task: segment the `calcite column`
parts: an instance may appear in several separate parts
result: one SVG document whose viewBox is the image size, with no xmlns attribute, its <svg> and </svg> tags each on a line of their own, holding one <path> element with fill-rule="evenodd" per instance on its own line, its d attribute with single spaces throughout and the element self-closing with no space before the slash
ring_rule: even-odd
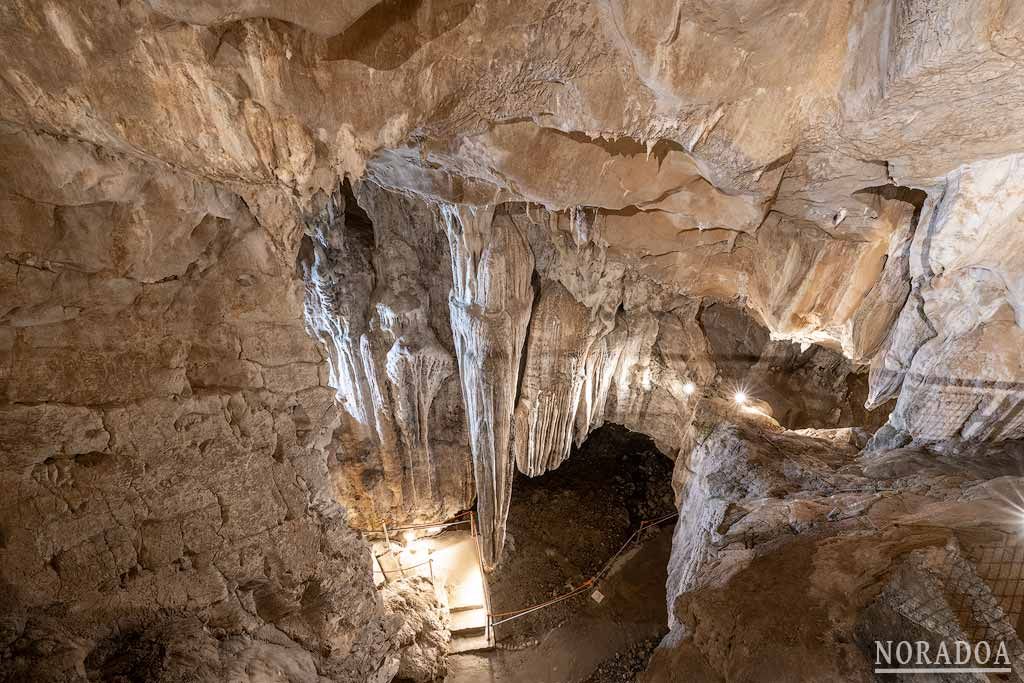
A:
<svg viewBox="0 0 1024 683">
<path fill-rule="evenodd" d="M 543 284 L 533 313 L 520 392 L 515 415 L 515 456 L 518 469 L 529 476 L 538 476 L 556 468 L 569 457 L 575 433 L 576 416 L 589 376 L 587 362 L 595 342 L 607 332 L 608 324 L 593 314 L 558 282 L 550 281 Z"/>
<path fill-rule="evenodd" d="M 447 325 L 447 294 L 451 287 L 445 266 L 449 253 L 446 239 L 434 231 L 436 215 L 432 206 L 365 185 L 355 189 L 367 213 L 343 187 L 308 224 L 309 228 L 299 262 L 307 284 L 306 325 L 325 346 L 331 370 L 329 381 L 343 407 L 342 424 L 333 432 L 334 448 L 339 455 L 331 470 L 340 501 L 347 507 L 352 526 L 379 528 L 381 523 L 396 524 L 441 520 L 470 505 L 468 438 L 456 384 L 454 352 L 435 331 L 435 318 Z"/>
<path fill-rule="evenodd" d="M 531 283 L 534 259 L 523 229 L 506 213 L 495 215 L 493 207 L 442 206 L 442 212 L 451 248 L 453 284 L 449 300 L 451 322 L 470 433 L 482 549 L 487 569 L 493 568 L 499 559 L 504 540 L 514 467 L 510 436 L 521 359 L 533 302 Z"/>
<path fill-rule="evenodd" d="M 429 328 L 424 325 L 422 329 L 423 339 L 418 340 L 414 337 L 399 337 L 387 354 L 387 373 L 395 390 L 396 423 L 407 463 L 408 475 L 402 479 L 409 489 L 408 497 L 414 509 L 429 508 L 433 501 L 441 497 L 435 477 L 436 463 L 432 462 L 430 443 L 430 411 L 432 403 L 442 384 L 454 371 L 451 356 L 429 335 Z"/>
</svg>

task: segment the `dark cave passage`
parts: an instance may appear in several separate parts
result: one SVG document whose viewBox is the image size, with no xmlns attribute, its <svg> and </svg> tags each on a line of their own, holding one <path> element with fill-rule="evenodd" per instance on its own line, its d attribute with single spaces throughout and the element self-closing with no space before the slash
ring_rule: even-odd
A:
<svg viewBox="0 0 1024 683">
<path fill-rule="evenodd" d="M 672 461 L 659 452 L 648 437 L 611 424 L 600 428 L 558 469 L 533 479 L 517 473 L 508 520 L 508 539 L 502 564 L 488 577 L 493 609 L 498 614 L 549 601 L 592 578 L 623 545 L 642 522 L 675 513 L 672 489 Z M 572 625 L 574 630 L 591 628 L 604 632 L 608 626 L 624 629 L 622 637 L 593 641 L 593 651 L 583 654 L 599 661 L 638 640 L 655 638 L 665 631 L 665 578 L 671 546 L 671 521 L 647 531 L 614 565 L 637 564 L 621 576 L 611 575 L 596 587 L 603 594 L 622 588 L 622 594 L 596 602 L 590 590 L 497 627 L 497 640 L 509 648 L 542 642 L 561 626 Z"/>
</svg>

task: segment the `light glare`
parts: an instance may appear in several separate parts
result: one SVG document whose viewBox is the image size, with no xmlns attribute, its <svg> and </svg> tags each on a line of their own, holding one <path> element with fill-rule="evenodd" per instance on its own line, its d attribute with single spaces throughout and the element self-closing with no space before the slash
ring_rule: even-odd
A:
<svg viewBox="0 0 1024 683">
<path fill-rule="evenodd" d="M 745 391 L 739 390 L 734 395 L 734 402 L 739 405 L 744 405 L 747 401 L 748 397 Z"/>
<path fill-rule="evenodd" d="M 688 395 L 692 395 L 696 389 L 695 385 L 691 382 L 687 382 L 682 386 L 682 390 L 684 394 Z"/>
</svg>

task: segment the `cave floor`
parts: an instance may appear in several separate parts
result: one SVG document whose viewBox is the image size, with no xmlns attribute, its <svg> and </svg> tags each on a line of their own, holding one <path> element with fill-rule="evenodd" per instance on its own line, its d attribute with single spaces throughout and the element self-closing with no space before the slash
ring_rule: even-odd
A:
<svg viewBox="0 0 1024 683">
<path fill-rule="evenodd" d="M 502 562 L 488 577 L 493 614 L 501 614 L 543 603 L 594 576 L 643 522 L 675 512 L 671 483 L 672 461 L 657 450 L 649 438 L 609 424 L 594 432 L 558 469 L 535 478 L 516 476 L 507 524 L 508 535 Z M 572 617 L 589 598 L 583 594 L 497 627 L 496 640 L 508 647 L 518 647 L 533 642 Z"/>
<path fill-rule="evenodd" d="M 600 604 L 589 598 L 582 599 L 568 619 L 522 649 L 496 649 L 487 653 L 456 655 L 449 658 L 450 671 L 445 683 L 601 683 L 624 680 L 618 672 L 629 665 L 604 666 L 602 670 L 616 670 L 615 674 L 594 673 L 600 664 L 651 639 L 659 639 L 667 632 L 665 598 L 666 569 L 671 549 L 672 528 L 670 524 L 656 531 L 642 544 L 631 549 L 617 561 L 609 575 L 599 586 L 604 598 Z"/>
<path fill-rule="evenodd" d="M 517 477 L 508 519 L 508 538 L 502 562 L 488 578 L 493 613 L 501 614 L 545 602 L 594 576 L 643 522 L 674 512 L 671 478 L 672 461 L 657 450 L 648 438 L 610 424 L 596 431 L 557 469 L 537 478 Z M 589 591 L 497 627 L 495 651 L 451 657 L 452 672 L 447 681 L 520 681 L 533 683 L 585 680 L 604 659 L 635 650 L 641 641 L 658 638 L 666 632 L 665 584 L 671 541 L 671 524 L 646 532 L 642 543 L 618 558 L 612 573 L 597 587 L 606 598 L 598 605 Z M 622 678 L 593 678 L 592 683 Z"/>
</svg>

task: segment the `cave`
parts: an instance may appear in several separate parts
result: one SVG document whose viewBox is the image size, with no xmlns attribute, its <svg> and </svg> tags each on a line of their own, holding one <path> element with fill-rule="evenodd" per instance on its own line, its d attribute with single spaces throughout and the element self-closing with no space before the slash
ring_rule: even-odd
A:
<svg viewBox="0 0 1024 683">
<path fill-rule="evenodd" d="M 1013 0 L 491 0 L 8 0 L 0 9 L 0 682 L 525 683 L 1024 680 L 1024 40 L 1024 10 Z"/>
<path fill-rule="evenodd" d="M 665 617 L 657 614 L 664 601 L 664 571 L 667 566 L 671 523 L 676 512 L 671 487 L 672 462 L 657 449 L 650 439 L 615 425 L 605 425 L 591 434 L 562 467 L 533 479 L 520 474 L 514 481 L 502 564 L 488 577 L 494 613 L 517 612 L 564 595 L 594 577 L 618 570 L 622 554 L 641 547 L 650 557 L 636 563 L 655 576 L 638 575 L 642 588 L 658 593 L 656 601 L 641 599 L 628 607 L 653 614 L 650 623 L 663 628 Z M 585 589 L 577 596 L 496 627 L 496 637 L 510 644 L 538 640 L 575 614 L 592 592 Z M 650 527 L 646 535 L 630 538 L 643 524 Z M 660 534 L 662 543 L 647 543 Z M 572 629 L 575 636 L 587 637 L 577 629 Z"/>
</svg>

